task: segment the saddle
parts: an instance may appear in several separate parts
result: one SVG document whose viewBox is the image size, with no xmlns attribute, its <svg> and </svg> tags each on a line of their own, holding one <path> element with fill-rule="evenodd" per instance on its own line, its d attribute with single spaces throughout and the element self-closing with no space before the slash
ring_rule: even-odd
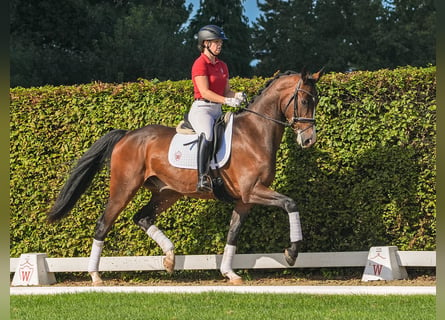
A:
<svg viewBox="0 0 445 320">
<path fill-rule="evenodd" d="M 228 122 L 232 113 L 231 112 L 227 112 L 217 119 L 214 124 L 213 131 L 213 145 L 211 158 L 215 158 L 216 154 L 219 149 L 225 131 L 226 125 Z M 176 128 L 176 132 L 182 134 L 189 134 L 191 135 L 196 133 L 188 119 L 188 113 L 185 113 L 182 121 L 178 124 Z"/>
<path fill-rule="evenodd" d="M 227 112 L 217 119 L 214 124 L 213 131 L 213 148 L 212 152 L 211 157 L 217 162 L 216 156 L 219 149 L 224 138 L 226 126 L 229 121 L 231 117 L 231 112 Z M 214 170 L 210 170 L 210 175 L 212 180 L 213 192 L 216 198 L 225 202 L 229 203 L 233 203 L 234 199 L 229 193 L 226 188 L 223 180 L 220 174 L 218 166 Z M 186 113 L 183 120 L 177 125 L 176 130 L 177 133 L 185 135 L 192 135 L 196 134 L 193 128 L 188 119 L 188 113 Z M 198 142 L 195 140 L 186 144 L 192 144 Z"/>
</svg>

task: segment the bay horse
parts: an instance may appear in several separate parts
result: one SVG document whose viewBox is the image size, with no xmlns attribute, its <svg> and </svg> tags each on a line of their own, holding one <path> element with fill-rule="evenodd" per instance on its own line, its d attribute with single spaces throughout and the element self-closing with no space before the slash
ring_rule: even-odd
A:
<svg viewBox="0 0 445 320">
<path fill-rule="evenodd" d="M 290 72 L 279 74 L 272 78 L 249 105 L 233 116 L 232 153 L 227 163 L 218 169 L 228 192 L 235 201 L 220 270 L 221 274 L 234 284 L 242 283 L 242 278 L 232 270 L 232 259 L 235 254 L 239 233 L 249 211 L 254 204 L 280 207 L 288 213 L 290 228 L 290 246 L 283 252 L 288 265 L 294 265 L 303 239 L 297 205 L 294 200 L 269 188 L 275 177 L 276 163 L 276 155 L 286 127 L 291 127 L 296 135 L 297 142 L 303 149 L 311 146 L 316 142 L 315 109 L 318 102 L 316 84 L 323 74 L 323 69 L 316 73 L 311 74 L 304 70 L 300 73 Z M 115 129 L 98 139 L 84 154 L 78 161 L 60 192 L 53 206 L 48 213 L 48 222 L 54 222 L 66 216 L 89 186 L 95 175 L 110 158 L 110 179 L 109 198 L 104 212 L 97 221 L 88 268 L 94 286 L 104 284 L 99 274 L 99 263 L 105 239 L 116 219 L 141 187 L 147 188 L 152 194 L 150 201 L 134 215 L 133 221 L 157 243 L 164 252 L 163 263 L 167 272 L 173 272 L 175 263 L 174 245 L 155 224 L 156 216 L 170 207 L 182 196 L 205 199 L 215 199 L 214 193 L 196 193 L 197 170 L 176 168 L 169 164 L 167 155 L 170 142 L 176 132 L 175 128 L 153 124 L 131 131 Z"/>
</svg>

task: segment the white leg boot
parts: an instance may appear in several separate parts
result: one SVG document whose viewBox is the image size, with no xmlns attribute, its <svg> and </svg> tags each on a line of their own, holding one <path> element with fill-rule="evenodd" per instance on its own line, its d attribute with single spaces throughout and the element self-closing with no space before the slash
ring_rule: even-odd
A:
<svg viewBox="0 0 445 320">
<path fill-rule="evenodd" d="M 239 284 L 243 283 L 243 282 L 242 278 L 235 273 L 232 269 L 232 261 L 233 257 L 235 254 L 236 250 L 236 246 L 226 244 L 224 251 L 224 252 L 221 265 L 220 270 L 223 276 L 228 278 L 230 283 L 235 284 Z"/>
</svg>

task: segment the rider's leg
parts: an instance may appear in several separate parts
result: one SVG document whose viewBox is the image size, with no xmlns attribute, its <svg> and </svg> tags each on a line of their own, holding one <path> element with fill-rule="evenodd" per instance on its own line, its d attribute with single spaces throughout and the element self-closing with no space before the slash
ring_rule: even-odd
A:
<svg viewBox="0 0 445 320">
<path fill-rule="evenodd" d="M 215 121 L 222 113 L 220 104 L 211 103 L 207 103 L 200 101 L 195 101 L 192 106 L 189 113 L 189 120 L 192 126 L 199 136 L 198 138 L 197 159 L 198 177 L 197 192 L 212 192 L 211 178 L 208 175 L 210 158 L 212 150 L 213 126 Z"/>
<path fill-rule="evenodd" d="M 206 139 L 205 135 L 203 132 L 199 135 L 198 146 L 197 166 L 198 170 L 198 177 L 197 192 L 212 192 L 212 185 L 211 180 L 209 176 L 209 167 L 210 159 L 212 148 L 212 143 Z"/>
</svg>

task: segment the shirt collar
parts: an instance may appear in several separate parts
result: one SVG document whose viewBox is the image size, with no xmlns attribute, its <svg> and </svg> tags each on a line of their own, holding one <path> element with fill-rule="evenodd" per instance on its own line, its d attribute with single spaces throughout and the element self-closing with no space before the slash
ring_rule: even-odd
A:
<svg viewBox="0 0 445 320">
<path fill-rule="evenodd" d="M 205 58 L 203 59 L 207 62 L 205 63 L 212 64 L 211 60 L 203 53 L 200 54 Z M 215 63 L 216 65 L 219 61 L 219 60 L 216 56 L 215 58 Z"/>
</svg>

